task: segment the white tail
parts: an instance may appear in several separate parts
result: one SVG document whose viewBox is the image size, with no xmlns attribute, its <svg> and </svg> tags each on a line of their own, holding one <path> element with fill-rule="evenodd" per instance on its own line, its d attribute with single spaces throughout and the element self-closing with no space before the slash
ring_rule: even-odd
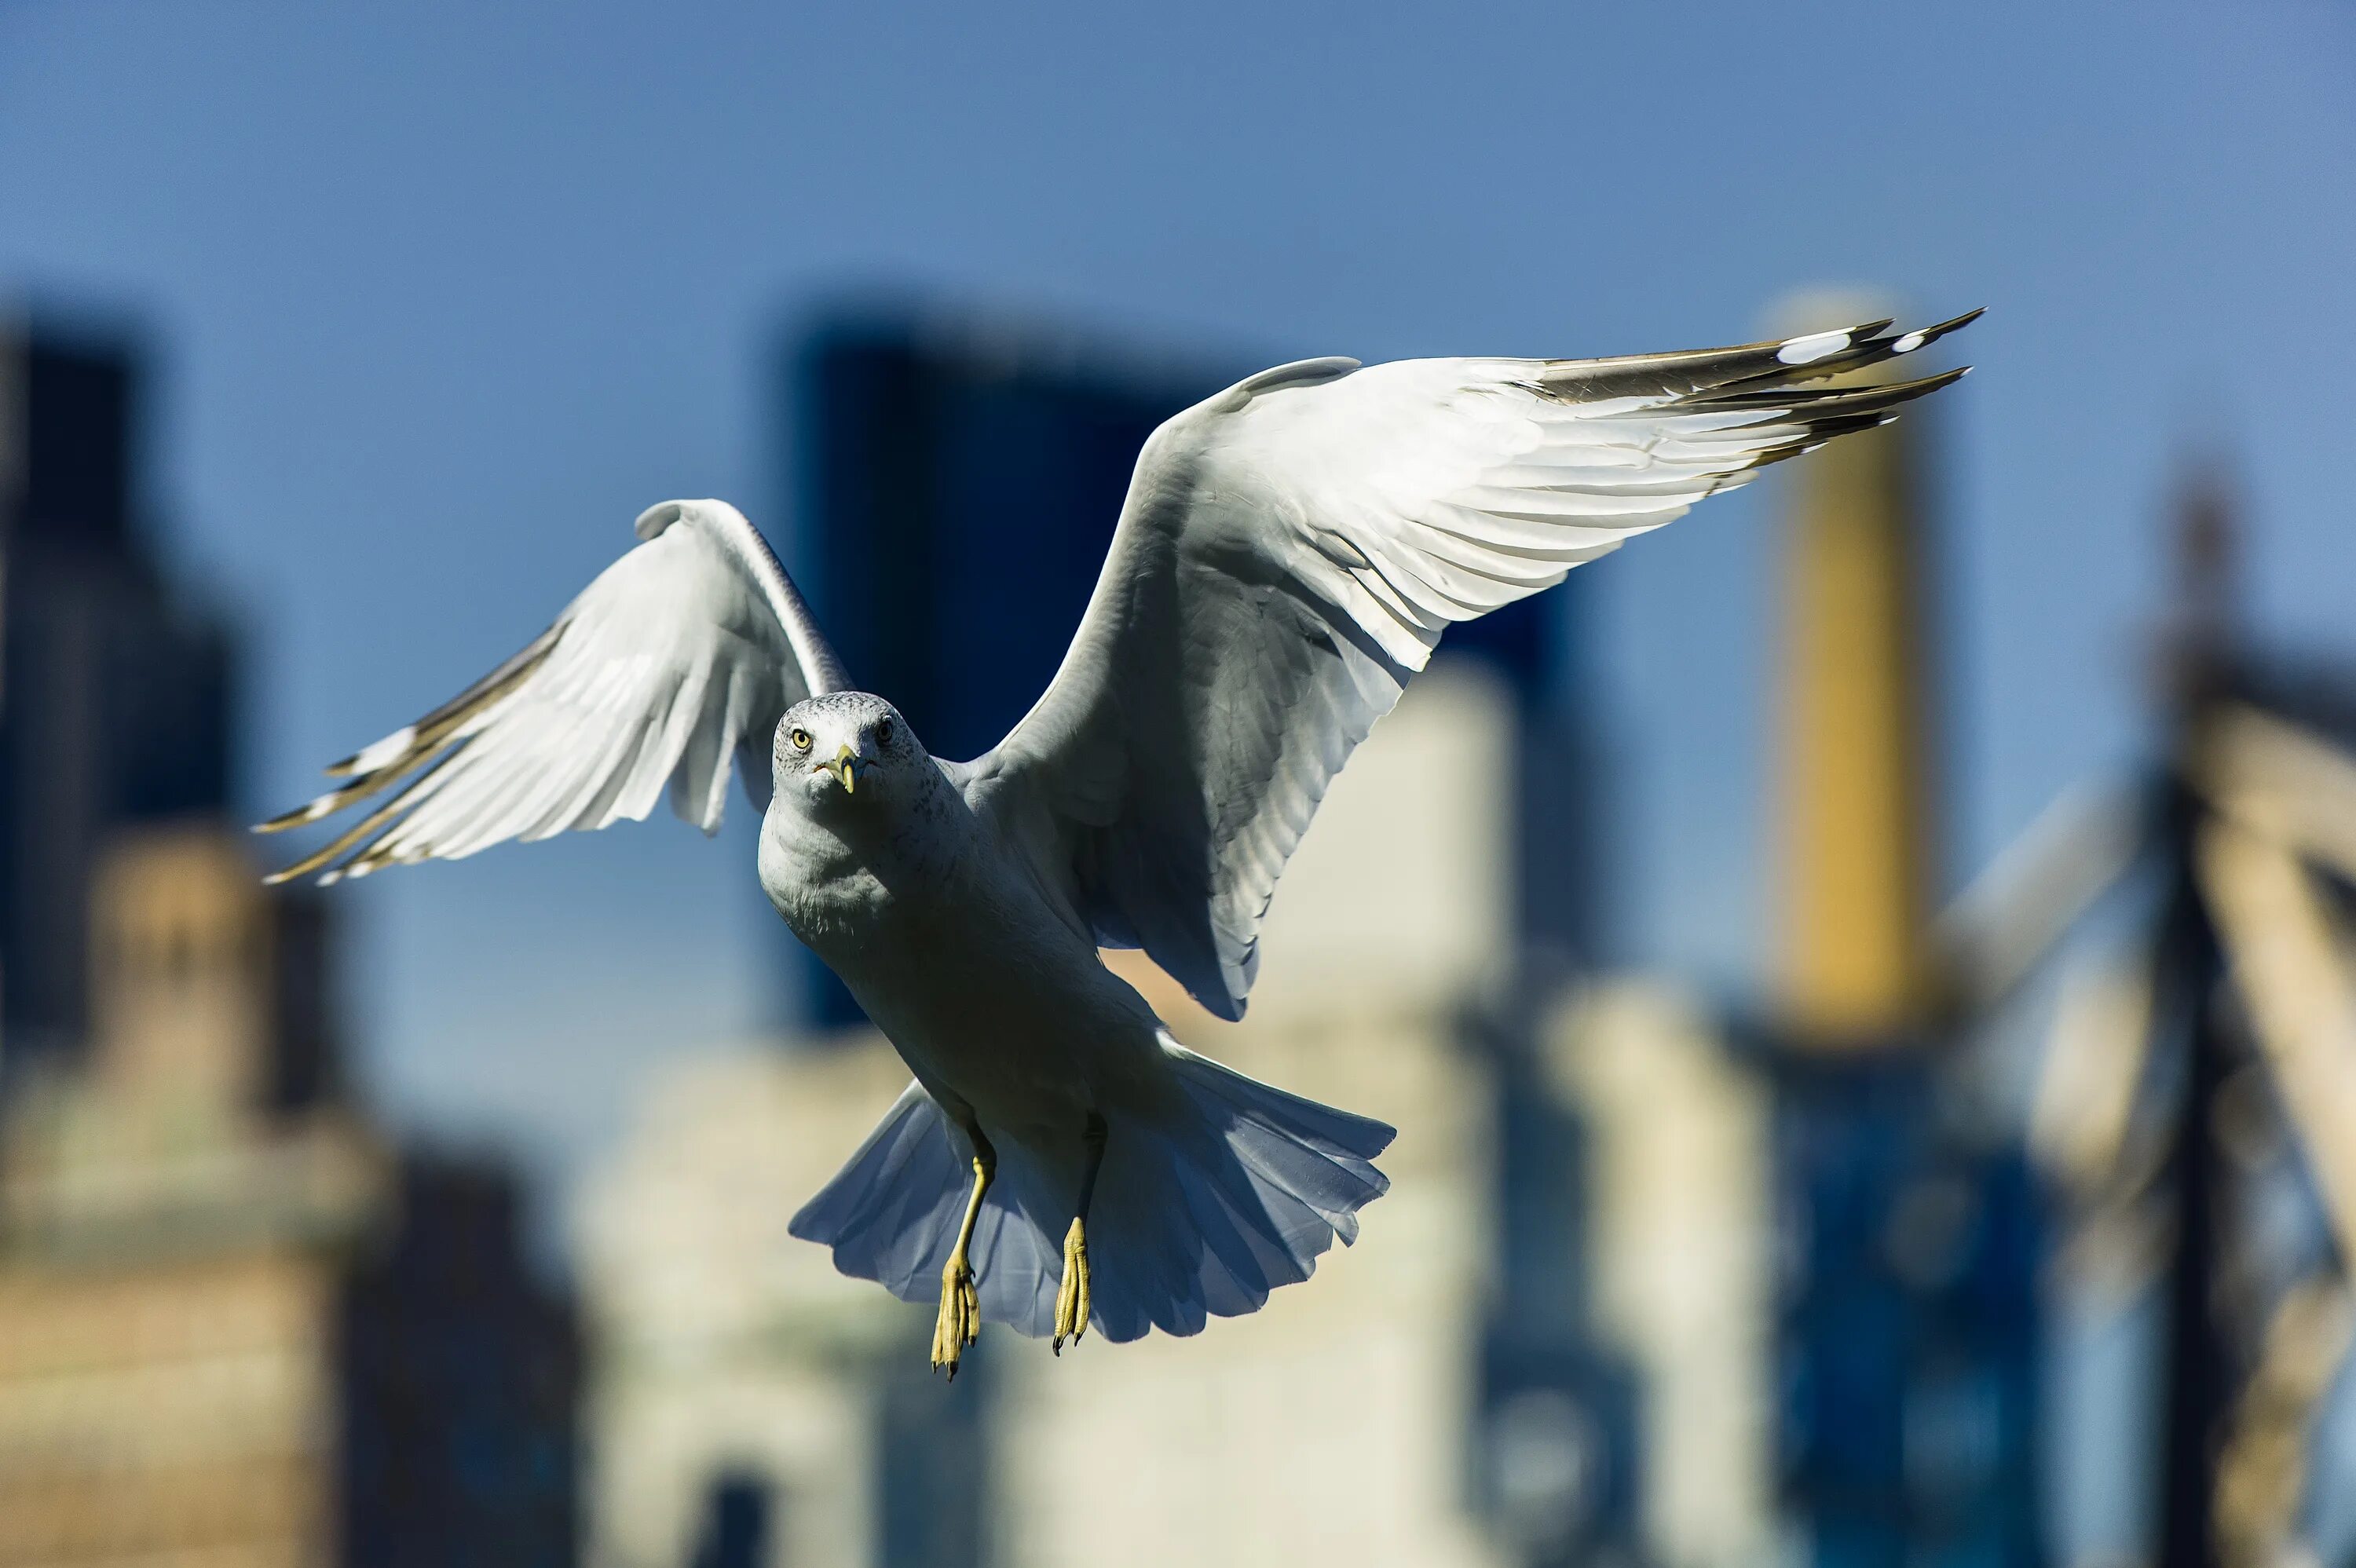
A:
<svg viewBox="0 0 2356 1568">
<path fill-rule="evenodd" d="M 1306 1279 L 1333 1240 L 1355 1241 L 1358 1210 L 1387 1190 L 1387 1179 L 1370 1163 L 1396 1136 L 1391 1126 L 1277 1090 L 1182 1048 L 1163 1037 L 1181 1092 L 1168 1115 L 1149 1119 L 1109 1113 L 1105 1158 L 1088 1217 L 1093 1328 L 1112 1341 L 1136 1339 L 1156 1326 L 1177 1336 L 1200 1332 L 1208 1317 L 1257 1311 L 1275 1287 Z M 965 1139 L 920 1086 L 912 1083 L 843 1168 L 789 1223 L 792 1235 L 830 1245 L 843 1274 L 876 1280 L 905 1301 L 934 1304 L 970 1181 Z M 998 1139 L 999 1176 L 978 1220 L 972 1251 L 983 1317 L 1035 1338 L 1049 1333 L 1069 1215 L 1051 1197 L 1063 1184 L 1044 1178 L 1070 1160 Z"/>
</svg>

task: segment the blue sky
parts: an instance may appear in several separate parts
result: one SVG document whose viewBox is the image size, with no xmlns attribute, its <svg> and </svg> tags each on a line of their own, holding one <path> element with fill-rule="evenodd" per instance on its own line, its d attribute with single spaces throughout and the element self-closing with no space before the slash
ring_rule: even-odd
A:
<svg viewBox="0 0 2356 1568">
<path fill-rule="evenodd" d="M 319 763 L 395 726 L 510 652 L 624 546 L 638 508 L 669 495 L 724 495 L 776 527 L 784 488 L 769 370 L 779 332 L 829 296 L 897 288 L 1219 357 L 1612 353 L 1744 339 L 1793 287 L 1869 283 L 1936 314 L 1990 306 L 1963 343 L 1983 369 L 1945 400 L 1944 603 L 1956 866 L 1976 863 L 2065 784 L 2129 757 L 2139 735 L 2138 643 L 2164 581 L 2160 506 L 2177 451 L 2209 443 L 2232 454 L 2251 505 L 2253 615 L 2277 635 L 2346 650 L 2355 571 L 2346 367 L 2356 343 L 2356 22 L 2327 5 L 1585 6 L 1384 9 L 1345 5 L 1023 8 L 244 4 L 0 2 L 0 296 L 149 335 L 162 372 L 149 494 L 183 560 L 253 622 L 251 795 L 259 806 L 305 797 Z M 663 1050 L 746 1031 L 777 985 L 742 809 L 717 846 L 669 821 L 374 880 L 351 891 L 368 1077 L 403 1119 L 452 1132 L 514 1136 L 561 1165 L 612 1129 Z M 1725 984 L 1754 972 L 1772 866 L 1762 836 L 1776 543 L 1764 486 L 1711 506 L 1597 568 L 1598 712 L 1613 739 L 1622 922 L 1633 951 Z"/>
</svg>

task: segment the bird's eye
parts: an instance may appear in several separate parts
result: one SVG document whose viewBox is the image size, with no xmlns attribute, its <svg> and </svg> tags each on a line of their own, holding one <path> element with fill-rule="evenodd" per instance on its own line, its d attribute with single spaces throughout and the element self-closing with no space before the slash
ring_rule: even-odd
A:
<svg viewBox="0 0 2356 1568">
<path fill-rule="evenodd" d="M 875 732 L 879 745 L 887 747 L 892 743 L 894 736 L 894 724 L 887 719 L 878 725 Z"/>
<path fill-rule="evenodd" d="M 808 752 L 812 744 L 811 736 L 805 729 L 796 728 L 790 731 L 789 738 L 796 751 Z"/>
</svg>

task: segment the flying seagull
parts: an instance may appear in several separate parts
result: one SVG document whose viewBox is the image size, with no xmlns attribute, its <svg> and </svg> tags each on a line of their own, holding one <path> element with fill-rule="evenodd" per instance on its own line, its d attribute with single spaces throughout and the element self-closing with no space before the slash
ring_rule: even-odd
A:
<svg viewBox="0 0 2356 1568">
<path fill-rule="evenodd" d="M 1873 425 L 1964 372 L 1863 385 L 1826 380 L 1914 353 L 1976 316 L 1905 332 L 1885 322 L 1738 347 L 1600 359 L 1304 360 L 1260 372 L 1168 421 L 1143 445 L 1098 582 L 1062 667 L 1033 709 L 992 751 L 969 763 L 934 758 L 889 699 L 856 689 L 764 538 L 723 501 L 667 501 L 637 518 L 637 540 L 539 636 L 455 699 L 328 770 L 348 782 L 262 828 L 291 828 L 374 800 L 359 822 L 273 880 L 318 873 L 322 881 L 648 816 L 667 788 L 676 814 L 714 832 L 736 753 L 763 819 L 757 874 L 784 921 L 840 976 L 915 1075 L 849 1163 L 790 1222 L 793 1235 L 830 1245 L 838 1268 L 937 1309 L 931 1360 L 951 1376 L 985 1320 L 1054 1341 L 1191 1334 L 1301 1279 L 1388 1184 L 1374 1164 L 1393 1128 L 1265 1085 L 1181 1047 L 1098 949 L 1139 947 L 1215 1016 L 1240 1019 L 1258 965 L 1258 934 L 1278 879 L 1332 779 L 1453 624 L 1527 596 L 1773 463 Z"/>
</svg>

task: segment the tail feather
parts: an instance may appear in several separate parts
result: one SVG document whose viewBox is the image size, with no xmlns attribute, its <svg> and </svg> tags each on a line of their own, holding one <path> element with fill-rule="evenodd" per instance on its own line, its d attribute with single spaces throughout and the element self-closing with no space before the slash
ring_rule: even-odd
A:
<svg viewBox="0 0 2356 1568">
<path fill-rule="evenodd" d="M 788 1221 L 789 1235 L 831 1245 L 837 1267 L 846 1275 L 875 1280 L 902 1299 L 917 1300 L 938 1286 L 938 1272 L 953 1242 L 969 1179 L 953 1128 L 921 1086 L 912 1083 L 840 1172 Z"/>
<path fill-rule="evenodd" d="M 933 1306 L 970 1189 L 969 1148 L 961 1134 L 918 1083 L 912 1083 L 840 1172 L 788 1221 L 790 1235 L 830 1246 L 837 1268 L 848 1275 L 874 1280 L 903 1301 Z M 970 1253 L 985 1319 L 1011 1324 L 1032 1338 L 1047 1334 L 1061 1270 L 1061 1228 L 1050 1236 L 1023 1195 L 1038 1185 L 1024 1150 L 1001 1151 L 1001 1178 L 979 1218 Z"/>
<path fill-rule="evenodd" d="M 1088 1216 L 1093 1322 L 1108 1339 L 1119 1343 L 1143 1337 L 1153 1326 L 1181 1337 L 1201 1331 L 1207 1310 L 1194 1279 L 1201 1241 L 1174 1175 L 1187 1167 L 1189 1151 L 1175 1147 L 1160 1127 L 1112 1119 L 1102 1168 Z"/>
<path fill-rule="evenodd" d="M 1259 1309 L 1276 1286 L 1297 1282 L 1304 1275 L 1274 1243 L 1259 1239 L 1203 1173 L 1183 1167 L 1179 1174 L 1188 1209 L 1197 1221 L 1206 1250 L 1202 1274 L 1206 1307 L 1216 1316 L 1234 1316 Z"/>
<path fill-rule="evenodd" d="M 971 1254 L 983 1320 L 1005 1323 L 1030 1338 L 1044 1338 L 1052 1328 L 1054 1307 L 1061 1277 L 1063 1236 L 1069 1216 L 1057 1223 L 1027 1200 L 1035 1186 L 1023 1152 L 1001 1153 L 1001 1182 L 979 1219 Z M 951 1220 L 923 1300 L 931 1303 L 937 1289 L 940 1266 L 946 1263 L 959 1213 Z"/>
<path fill-rule="evenodd" d="M 1088 1214 L 1093 1328 L 1109 1341 L 1134 1340 L 1155 1328 L 1178 1336 L 1200 1332 L 1208 1319 L 1258 1310 L 1274 1289 L 1307 1279 L 1333 1240 L 1355 1241 L 1358 1210 L 1387 1190 L 1388 1181 L 1372 1163 L 1396 1135 L 1387 1125 L 1276 1090 L 1163 1040 L 1180 1092 L 1164 1113 L 1150 1117 L 1111 1112 L 1105 1157 Z M 790 1222 L 792 1235 L 830 1245 L 843 1273 L 876 1280 L 905 1301 L 934 1303 L 969 1187 L 965 1140 L 920 1086 L 912 1084 L 839 1174 Z M 1062 1240 L 1076 1201 L 1075 1150 L 1032 1149 L 1001 1136 L 998 1178 L 977 1221 L 972 1254 L 983 1317 L 1036 1338 L 1047 1334 L 1062 1271 Z"/>
<path fill-rule="evenodd" d="M 1215 1061 L 1173 1045 L 1169 1047 L 1189 1084 L 1213 1094 L 1312 1148 L 1357 1176 L 1379 1196 L 1387 1183 L 1370 1163 L 1395 1137 L 1395 1130 L 1384 1123 L 1318 1103 L 1258 1082 Z"/>
</svg>

